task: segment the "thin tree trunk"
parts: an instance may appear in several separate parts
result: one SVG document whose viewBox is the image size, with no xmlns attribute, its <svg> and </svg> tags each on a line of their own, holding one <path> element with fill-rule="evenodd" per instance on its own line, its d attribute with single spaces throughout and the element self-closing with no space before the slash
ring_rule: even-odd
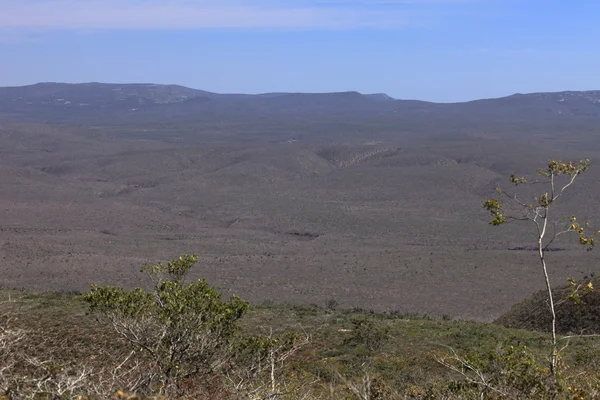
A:
<svg viewBox="0 0 600 400">
<path fill-rule="evenodd" d="M 543 227 L 538 238 L 538 251 L 545 279 L 546 287 L 548 294 L 549 305 L 552 316 L 552 343 L 551 366 L 551 373 L 556 375 L 557 369 L 557 360 L 558 356 L 557 353 L 556 316 L 553 295 L 546 264 L 544 256 L 543 237 L 544 237 L 547 225 L 547 208 L 544 217 Z"/>
</svg>

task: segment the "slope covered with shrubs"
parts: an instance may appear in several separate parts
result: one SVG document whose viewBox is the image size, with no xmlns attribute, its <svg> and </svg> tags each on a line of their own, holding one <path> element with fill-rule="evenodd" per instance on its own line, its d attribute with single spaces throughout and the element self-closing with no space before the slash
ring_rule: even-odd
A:
<svg viewBox="0 0 600 400">
<path fill-rule="evenodd" d="M 565 285 L 554 289 L 554 299 L 556 304 L 557 324 L 557 331 L 562 334 L 600 334 L 600 291 L 594 290 L 581 293 L 579 302 L 569 298 L 573 293 L 572 285 Z M 497 319 L 496 323 L 507 327 L 546 332 L 551 328 L 551 314 L 548 305 L 548 295 L 546 289 L 536 293 L 514 306 L 507 312 Z M 594 287 L 600 287 L 600 279 L 596 277 L 591 280 Z M 585 280 L 574 284 L 578 286 L 585 286 L 591 281 Z"/>
</svg>

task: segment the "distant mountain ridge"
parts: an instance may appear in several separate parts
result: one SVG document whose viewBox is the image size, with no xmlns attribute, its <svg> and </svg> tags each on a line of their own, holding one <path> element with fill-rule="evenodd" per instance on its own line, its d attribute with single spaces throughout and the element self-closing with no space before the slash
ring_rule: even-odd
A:
<svg viewBox="0 0 600 400">
<path fill-rule="evenodd" d="M 49 82 L 17 87 L 0 87 L 0 115 L 51 119 L 96 116 L 126 117 L 133 113 L 145 115 L 149 118 L 180 116 L 203 117 L 254 116 L 312 116 L 327 115 L 350 116 L 390 116 L 395 117 L 418 116 L 475 118 L 479 116 L 501 118 L 546 118 L 589 117 L 600 119 L 600 91 L 577 91 L 519 94 L 493 99 L 486 99 L 457 103 L 440 103 L 412 100 L 400 100 L 383 93 L 373 94 L 362 94 L 354 91 L 326 93 L 221 94 L 181 86 L 137 83 L 130 84 L 86 83 L 73 84 Z"/>
<path fill-rule="evenodd" d="M 67 101 L 76 106 L 76 100 L 93 100 L 97 102 L 123 101 L 129 98 L 143 99 L 150 103 L 159 104 L 177 103 L 201 97 L 210 98 L 228 98 L 232 99 L 249 98 L 268 98 L 288 96 L 324 96 L 328 97 L 337 96 L 363 96 L 374 99 L 383 100 L 396 100 L 390 96 L 382 93 L 364 95 L 354 91 L 319 93 L 276 92 L 257 94 L 224 94 L 200 90 L 178 85 L 168 85 L 144 83 L 133 83 L 123 84 L 101 83 L 96 82 L 71 84 L 67 83 L 42 82 L 31 85 L 21 86 L 0 87 L 0 99 L 5 101 L 12 96 L 12 100 L 26 99 L 30 101 L 40 100 L 53 103 L 57 101 L 62 104 Z"/>
<path fill-rule="evenodd" d="M 10 86 L 0 87 L 0 99 L 4 100 L 12 95 L 20 97 L 37 98 L 55 98 L 59 96 L 73 96 L 77 98 L 85 98 L 85 96 L 92 96 L 97 99 L 104 95 L 105 99 L 120 100 L 134 96 L 147 99 L 158 104 L 176 103 L 199 97 L 258 98 L 267 98 L 285 96 L 333 96 L 340 95 L 365 97 L 373 100 L 398 101 L 418 101 L 416 100 L 401 100 L 384 93 L 363 94 L 356 91 L 330 92 L 267 92 L 259 94 L 225 93 L 219 93 L 206 91 L 173 84 L 129 83 L 124 84 L 91 82 L 85 83 L 40 82 L 35 84 L 22 86 Z M 534 98 L 559 98 L 558 102 L 579 97 L 596 104 L 600 104 L 600 90 L 581 91 L 517 93 L 512 95 L 496 98 L 477 99 L 463 102 L 439 103 L 424 101 L 424 103 L 441 104 L 463 104 L 475 102 L 527 97 Z"/>
</svg>

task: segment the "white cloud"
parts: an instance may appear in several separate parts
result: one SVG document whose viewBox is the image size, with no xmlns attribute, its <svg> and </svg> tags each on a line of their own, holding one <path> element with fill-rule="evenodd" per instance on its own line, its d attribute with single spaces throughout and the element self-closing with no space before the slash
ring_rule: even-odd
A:
<svg viewBox="0 0 600 400">
<path fill-rule="evenodd" d="M 460 2 L 473 0 L 270 0 L 105 0 L 0 0 L 0 29 L 51 29 L 83 30 L 96 29 L 182 29 L 227 28 L 324 29 L 380 28 L 397 28 L 415 23 L 416 11 L 410 6 L 417 4 Z"/>
</svg>

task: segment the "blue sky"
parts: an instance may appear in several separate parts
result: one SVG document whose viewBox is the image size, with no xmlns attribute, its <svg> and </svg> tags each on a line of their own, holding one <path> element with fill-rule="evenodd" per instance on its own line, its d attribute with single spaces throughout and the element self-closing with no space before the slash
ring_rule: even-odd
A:
<svg viewBox="0 0 600 400">
<path fill-rule="evenodd" d="M 365 93 L 383 92 L 399 98 L 450 102 L 501 96 L 522 92 L 600 89 L 600 2 L 596 0 L 238 0 L 0 0 L 0 86 L 24 85 L 42 81 L 79 82 L 133 82 L 174 83 L 216 92 L 258 93 L 275 91 L 318 92 L 355 90 Z"/>
</svg>

